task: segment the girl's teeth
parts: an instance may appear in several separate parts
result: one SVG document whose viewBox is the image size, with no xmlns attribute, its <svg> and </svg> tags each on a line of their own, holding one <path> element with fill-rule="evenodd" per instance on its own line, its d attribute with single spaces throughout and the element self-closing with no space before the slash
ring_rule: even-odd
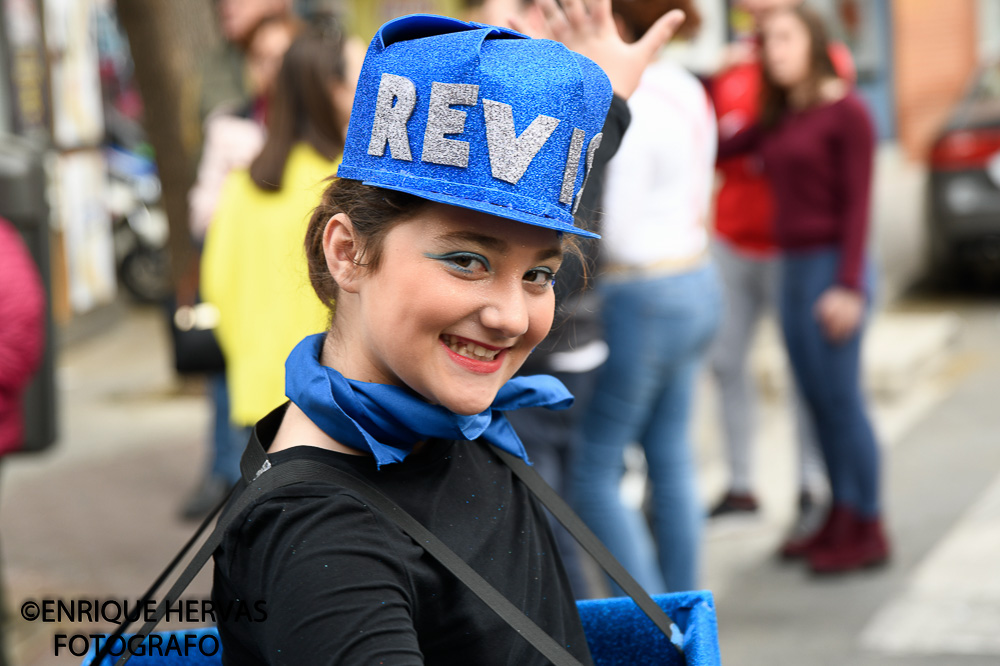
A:
<svg viewBox="0 0 1000 666">
<path fill-rule="evenodd" d="M 489 350 L 479 345 L 459 342 L 454 336 L 447 336 L 446 341 L 449 348 L 456 353 L 465 357 L 477 360 L 493 360 L 498 353 L 498 350 Z"/>
</svg>

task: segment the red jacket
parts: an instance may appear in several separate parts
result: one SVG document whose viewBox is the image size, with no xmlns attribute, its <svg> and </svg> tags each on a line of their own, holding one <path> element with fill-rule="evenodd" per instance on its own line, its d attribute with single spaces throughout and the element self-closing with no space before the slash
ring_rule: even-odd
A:
<svg viewBox="0 0 1000 666">
<path fill-rule="evenodd" d="M 754 154 L 718 160 L 717 167 L 724 180 L 717 196 L 715 218 L 715 232 L 741 250 L 760 254 L 768 254 L 776 250 L 773 226 L 774 208 L 770 186 L 763 173 L 760 159 Z M 759 60 L 737 65 L 720 73 L 711 80 L 710 90 L 718 121 L 720 139 L 727 139 L 758 122 L 762 79 L 762 67 Z M 854 83 L 855 71 L 850 52 L 844 45 L 836 42 L 830 45 L 830 56 L 839 75 L 850 83 Z"/>
<path fill-rule="evenodd" d="M 41 361 L 45 337 L 45 294 L 36 266 L 18 232 L 8 221 L 0 218 L 0 455 L 16 450 L 23 445 L 22 393 Z"/>
</svg>

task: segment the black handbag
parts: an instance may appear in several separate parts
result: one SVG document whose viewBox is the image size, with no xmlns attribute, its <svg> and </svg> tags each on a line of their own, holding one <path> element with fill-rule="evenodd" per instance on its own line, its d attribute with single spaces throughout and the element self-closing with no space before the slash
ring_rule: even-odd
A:
<svg viewBox="0 0 1000 666">
<path fill-rule="evenodd" d="M 225 372 L 225 359 L 214 332 L 219 317 L 217 308 L 212 304 L 200 302 L 193 305 L 183 305 L 175 308 L 170 322 L 175 370 L 180 374 L 208 374 Z"/>
<path fill-rule="evenodd" d="M 168 312 L 175 371 L 181 375 L 197 374 L 211 374 L 225 372 L 225 359 L 214 332 L 219 320 L 219 311 L 214 305 L 201 301 L 198 293 L 199 273 L 199 261 L 191 261 L 191 268 L 185 272 L 178 285 L 176 300 L 169 304 Z"/>
</svg>

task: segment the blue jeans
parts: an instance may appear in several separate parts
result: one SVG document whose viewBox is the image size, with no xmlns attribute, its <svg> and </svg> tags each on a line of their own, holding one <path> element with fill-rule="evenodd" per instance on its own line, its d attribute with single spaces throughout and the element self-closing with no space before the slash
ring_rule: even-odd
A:
<svg viewBox="0 0 1000 666">
<path fill-rule="evenodd" d="M 232 424 L 229 418 L 229 396 L 226 381 L 225 373 L 218 373 L 209 376 L 208 381 L 213 410 L 211 462 L 209 476 L 225 479 L 228 483 L 235 483 L 241 476 L 239 464 L 244 450 L 249 440 L 251 428 L 240 427 Z"/>
<path fill-rule="evenodd" d="M 781 324 L 792 370 L 812 417 L 829 477 L 833 501 L 856 511 L 867 518 L 879 515 L 879 451 L 867 411 L 866 402 L 861 385 L 860 361 L 864 324 L 851 338 L 839 344 L 827 339 L 814 313 L 815 304 L 824 291 L 835 284 L 840 256 L 836 249 L 821 250 L 789 252 L 782 257 L 780 305 Z M 873 278 L 870 267 L 865 274 L 865 294 L 871 307 Z"/>
<path fill-rule="evenodd" d="M 606 337 L 611 353 L 601 369 L 592 401 L 582 420 L 571 472 L 570 492 L 578 513 L 623 565 L 650 594 L 693 589 L 697 586 L 699 546 L 703 515 L 698 496 L 689 428 L 693 392 L 697 370 L 720 320 L 722 308 L 721 287 L 714 268 L 710 266 L 684 274 L 601 286 Z M 644 449 L 653 491 L 655 540 L 642 514 L 622 504 L 618 489 L 624 471 L 623 450 L 631 443 L 639 443 Z"/>
</svg>

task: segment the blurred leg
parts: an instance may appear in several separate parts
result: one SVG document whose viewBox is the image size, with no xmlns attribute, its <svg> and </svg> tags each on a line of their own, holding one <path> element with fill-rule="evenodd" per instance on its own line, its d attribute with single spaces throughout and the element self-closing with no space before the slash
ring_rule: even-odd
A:
<svg viewBox="0 0 1000 666">
<path fill-rule="evenodd" d="M 722 308 L 721 287 L 714 271 L 710 268 L 676 277 L 679 289 L 675 295 L 679 300 L 676 320 L 659 322 L 671 328 L 672 348 L 665 353 L 671 367 L 663 376 L 658 399 L 642 439 L 653 489 L 655 524 L 660 568 L 668 589 L 674 591 L 697 589 L 698 583 L 699 557 L 704 513 L 700 502 L 690 429 L 695 384 L 701 361 L 718 326 Z"/>
<path fill-rule="evenodd" d="M 729 491 L 739 494 L 749 494 L 752 490 L 752 444 L 756 431 L 756 417 L 757 397 L 748 368 L 748 353 L 769 294 L 764 284 L 773 262 L 765 259 L 756 259 L 742 256 L 721 240 L 713 246 L 713 256 L 723 283 L 725 298 L 725 313 L 710 352 L 710 363 L 718 387 L 724 437 L 730 472 Z"/>
<path fill-rule="evenodd" d="M 662 332 L 649 325 L 644 316 L 649 287 L 641 283 L 604 285 L 601 290 L 604 299 L 603 316 L 610 357 L 598 372 L 598 379 L 593 398 L 581 421 L 572 458 L 570 481 L 570 495 L 577 511 L 612 553 L 651 595 L 666 591 L 656 560 L 652 537 L 641 513 L 624 505 L 619 494 L 619 486 L 624 469 L 623 452 L 627 444 L 638 441 L 651 411 L 657 385 L 658 349 Z M 614 594 L 621 594 L 616 585 L 612 586 Z"/>
<path fill-rule="evenodd" d="M 820 358 L 822 351 L 820 342 L 823 334 L 813 312 L 814 303 L 824 285 L 806 256 L 785 257 L 782 266 L 781 292 L 779 305 L 781 326 L 792 372 L 808 411 L 808 415 L 816 429 L 816 434 L 829 476 L 833 503 L 843 503 L 849 501 L 850 490 L 845 487 L 844 474 L 832 449 L 829 430 L 820 420 L 819 406 L 824 402 L 824 388 L 821 381 L 822 366 Z M 804 282 L 810 279 L 814 284 L 808 285 Z"/>
<path fill-rule="evenodd" d="M 241 475 L 239 464 L 247 444 L 251 436 L 253 428 L 252 426 L 245 426 L 231 425 L 229 431 L 230 443 L 227 452 L 228 460 L 225 469 L 230 470 L 235 470 L 235 474 L 226 480 L 231 484 L 237 482 Z"/>
<path fill-rule="evenodd" d="M 206 377 L 208 396 L 213 410 L 211 429 L 209 435 L 211 439 L 208 466 L 197 486 L 181 507 L 181 517 L 190 520 L 200 519 L 213 509 L 225 496 L 232 484 L 239 479 L 239 459 L 242 449 L 234 453 L 234 440 L 233 429 L 229 420 L 229 397 L 224 373 L 217 373 Z"/>
<path fill-rule="evenodd" d="M 814 497 L 825 491 L 823 489 L 827 484 L 827 473 L 820 449 L 815 427 L 807 405 L 793 377 L 790 383 L 790 396 L 792 407 L 795 432 L 799 455 L 798 462 L 798 486 L 800 493 L 807 493 Z"/>
<path fill-rule="evenodd" d="M 643 443 L 653 489 L 654 515 L 659 564 L 667 589 L 674 592 L 697 589 L 698 569 L 703 512 L 698 496 L 695 467 L 689 433 L 690 414 L 695 377 L 698 366 L 697 361 L 693 359 L 682 364 L 672 376 L 661 396 Z"/>
<path fill-rule="evenodd" d="M 826 469 L 822 457 L 813 420 L 794 375 L 794 371 L 790 369 L 791 377 L 789 383 L 789 400 L 793 418 L 795 437 L 799 452 L 798 485 L 800 496 L 804 493 L 815 495 L 828 485 Z M 766 277 L 767 301 L 774 307 L 775 311 L 779 311 L 781 268 L 780 261 L 776 259 L 767 266 L 768 272 Z"/>
<path fill-rule="evenodd" d="M 225 480 L 229 484 L 235 483 L 240 477 L 239 462 L 249 437 L 248 431 L 244 428 L 233 425 L 229 419 L 229 397 L 225 374 L 215 376 L 212 380 L 212 390 L 215 397 L 215 414 L 213 428 L 213 460 L 211 473 L 213 477 Z"/>
<path fill-rule="evenodd" d="M 878 450 L 861 387 L 860 364 L 862 329 L 846 342 L 834 344 L 828 341 L 813 313 L 813 307 L 820 294 L 834 282 L 837 260 L 836 252 L 816 252 L 797 256 L 785 262 L 786 270 L 782 298 L 782 322 L 792 366 L 817 429 L 817 435 L 830 476 L 833 500 L 867 516 L 875 516 L 878 511 Z"/>
</svg>

